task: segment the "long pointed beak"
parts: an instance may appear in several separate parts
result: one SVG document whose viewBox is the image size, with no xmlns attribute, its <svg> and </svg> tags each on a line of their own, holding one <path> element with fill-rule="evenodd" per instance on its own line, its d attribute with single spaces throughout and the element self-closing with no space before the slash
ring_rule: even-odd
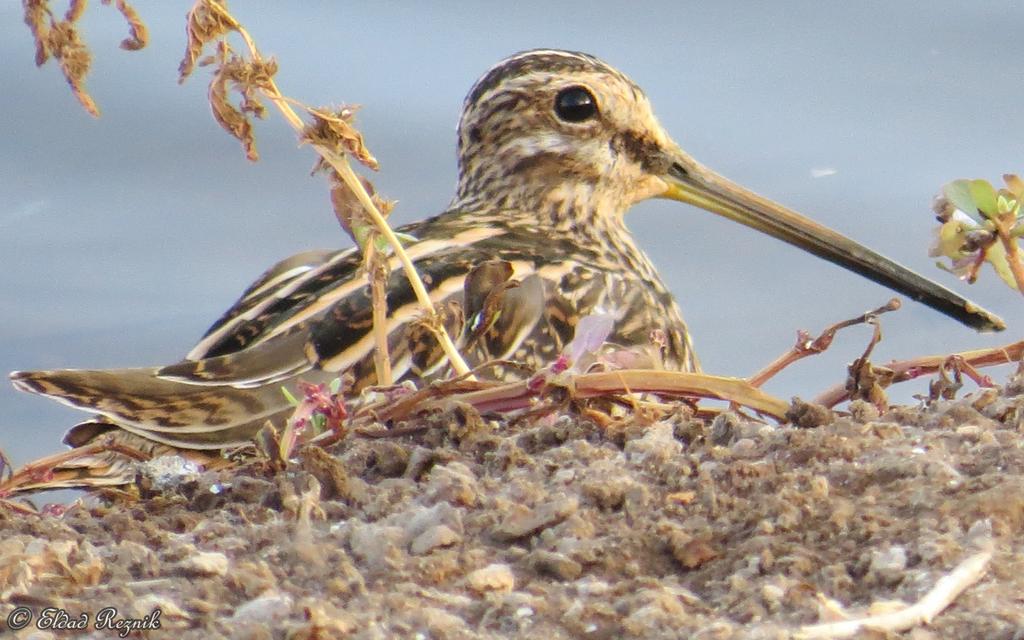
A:
<svg viewBox="0 0 1024 640">
<path fill-rule="evenodd" d="M 689 203 L 770 235 L 859 274 L 933 308 L 979 331 L 999 331 L 1006 328 L 1002 319 L 939 284 L 924 277 L 850 239 L 783 206 L 747 190 L 704 167 L 681 151 L 671 157 L 672 162 L 664 178 L 669 187 L 662 197 Z"/>
</svg>

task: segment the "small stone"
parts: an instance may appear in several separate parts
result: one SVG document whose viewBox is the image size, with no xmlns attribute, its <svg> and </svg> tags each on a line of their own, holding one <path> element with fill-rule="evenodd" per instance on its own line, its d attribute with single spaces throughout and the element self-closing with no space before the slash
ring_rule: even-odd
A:
<svg viewBox="0 0 1024 640">
<path fill-rule="evenodd" d="M 649 425 L 642 437 L 627 442 L 624 448 L 624 452 L 629 460 L 648 467 L 660 467 L 672 458 L 679 455 L 682 449 L 682 445 L 674 436 L 672 425 L 666 422 Z"/>
<path fill-rule="evenodd" d="M 468 632 L 466 622 L 460 617 L 440 608 L 427 606 L 420 609 L 415 613 L 413 619 L 418 625 L 426 628 L 430 633 L 432 637 L 462 637 Z"/>
<path fill-rule="evenodd" d="M 554 552 L 543 550 L 537 550 L 530 554 L 530 563 L 535 571 L 551 576 L 564 581 L 574 580 L 582 574 L 582 565 L 563 553 Z"/>
<path fill-rule="evenodd" d="M 852 417 L 856 422 L 864 423 L 877 420 L 880 416 L 880 412 L 875 405 L 862 399 L 857 399 L 849 402 L 848 409 Z"/>
<path fill-rule="evenodd" d="M 193 618 L 178 605 L 176 601 L 167 596 L 158 594 L 147 594 L 132 600 L 130 609 L 126 613 L 132 617 L 140 619 L 152 616 L 156 610 L 160 611 L 159 617 L 165 626 L 169 619 L 176 619 L 182 621 L 189 621 Z"/>
<path fill-rule="evenodd" d="M 693 502 L 696 497 L 696 492 L 690 490 L 685 491 L 680 491 L 671 493 L 665 496 L 666 502 L 670 504 L 687 505 Z"/>
<path fill-rule="evenodd" d="M 531 535 L 559 523 L 577 511 L 579 506 L 578 500 L 574 497 L 563 497 L 531 509 L 516 504 L 493 531 L 497 538 L 508 541 Z"/>
<path fill-rule="evenodd" d="M 739 418 L 733 413 L 728 411 L 719 414 L 712 421 L 710 432 L 710 437 L 711 443 L 720 446 L 728 445 L 734 439 L 734 435 L 738 428 L 739 422 Z"/>
<path fill-rule="evenodd" d="M 735 457 L 740 458 L 749 458 L 757 455 L 757 444 L 751 438 L 741 438 L 732 443 L 732 452 Z"/>
<path fill-rule="evenodd" d="M 813 403 L 806 402 L 797 397 L 794 397 L 790 407 L 785 416 L 795 427 L 807 429 L 816 428 L 831 423 L 834 419 L 834 415 L 832 411 L 825 406 Z"/>
<path fill-rule="evenodd" d="M 139 464 L 139 472 L 151 482 L 151 486 L 156 490 L 165 491 L 172 489 L 186 482 L 195 480 L 201 472 L 200 466 L 184 457 L 179 455 L 164 455 Z"/>
<path fill-rule="evenodd" d="M 230 620 L 231 623 L 259 624 L 263 625 L 272 624 L 279 624 L 290 615 L 294 599 L 286 593 L 275 591 L 271 591 L 238 606 L 235 610 Z"/>
<path fill-rule="evenodd" d="M 400 521 L 404 520 L 404 528 L 409 539 L 414 538 L 427 529 L 440 524 L 444 524 L 457 531 L 462 531 L 461 511 L 447 503 L 441 502 L 431 507 L 415 506 L 407 510 L 399 516 L 392 516 L 393 522 L 397 517 Z"/>
<path fill-rule="evenodd" d="M 576 590 L 579 595 L 597 597 L 607 594 L 611 589 L 611 585 L 607 582 L 589 575 L 576 581 L 574 585 Z"/>
<path fill-rule="evenodd" d="M 470 588 L 480 593 L 495 591 L 508 593 L 512 591 L 515 585 L 515 579 L 511 568 L 507 564 L 495 563 L 474 571 L 467 575 L 467 581 Z"/>
<path fill-rule="evenodd" d="M 467 466 L 458 462 L 451 462 L 446 465 L 432 467 L 426 489 L 426 493 L 429 502 L 437 502 L 441 501 L 464 506 L 474 506 L 478 499 L 477 478 Z"/>
<path fill-rule="evenodd" d="M 869 567 L 869 575 L 873 575 L 883 583 L 895 583 L 901 580 L 907 565 L 907 550 L 901 546 L 894 546 L 885 549 L 873 551 Z"/>
<path fill-rule="evenodd" d="M 413 540 L 410 546 L 410 550 L 413 554 L 422 555 L 430 552 L 437 548 L 454 545 L 462 540 L 462 536 L 451 528 L 445 525 L 437 525 L 427 529 Z"/>
<path fill-rule="evenodd" d="M 971 424 L 972 425 L 965 425 L 961 426 L 956 429 L 956 434 L 959 435 L 965 439 L 973 442 L 977 442 L 981 436 L 983 432 L 982 428 L 980 426 Z"/>
<path fill-rule="evenodd" d="M 186 574 L 204 576 L 221 576 L 226 575 L 230 564 L 229 560 L 225 554 L 217 552 L 199 552 L 184 560 L 178 567 Z"/>
<path fill-rule="evenodd" d="M 401 559 L 401 547 L 406 539 L 405 530 L 401 527 L 376 524 L 352 523 L 349 539 L 349 545 L 353 555 L 372 568 L 380 570 L 388 566 L 395 566 Z"/>
<path fill-rule="evenodd" d="M 766 584 L 762 586 L 762 599 L 765 605 L 769 610 L 774 611 L 779 610 L 786 591 L 778 585 L 770 584 Z"/>
<path fill-rule="evenodd" d="M 669 548 L 674 558 L 686 569 L 694 569 L 718 557 L 719 553 L 707 541 L 692 537 L 680 531 L 675 531 L 669 534 Z"/>
</svg>

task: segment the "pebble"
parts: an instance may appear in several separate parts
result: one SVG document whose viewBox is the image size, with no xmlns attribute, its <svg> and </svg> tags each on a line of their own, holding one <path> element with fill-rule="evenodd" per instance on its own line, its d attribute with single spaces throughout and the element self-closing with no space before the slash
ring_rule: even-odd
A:
<svg viewBox="0 0 1024 640">
<path fill-rule="evenodd" d="M 445 525 L 437 525 L 429 528 L 414 539 L 410 545 L 410 551 L 416 555 L 424 555 L 438 548 L 454 545 L 462 540 L 462 535 Z"/>
<path fill-rule="evenodd" d="M 674 436 L 672 425 L 666 422 L 650 425 L 642 437 L 627 442 L 624 448 L 627 459 L 644 466 L 653 467 L 660 467 L 673 457 L 679 455 L 682 449 L 682 445 Z"/>
<path fill-rule="evenodd" d="M 507 593 L 511 592 L 515 585 L 515 578 L 510 566 L 502 563 L 494 563 L 472 572 L 467 575 L 467 582 L 470 588 L 479 593 L 491 592 L 495 591 Z"/>
<path fill-rule="evenodd" d="M 451 462 L 445 465 L 436 466 L 431 469 L 428 482 L 425 491 L 428 501 L 433 502 L 441 501 L 468 507 L 476 505 L 478 498 L 477 478 L 474 473 L 465 465 L 459 462 Z"/>
<path fill-rule="evenodd" d="M 869 574 L 873 574 L 885 582 L 893 582 L 901 579 L 907 566 L 907 552 L 904 546 L 893 546 L 880 550 L 876 550 L 872 552 L 869 568 Z"/>
<path fill-rule="evenodd" d="M 512 540 L 527 536 L 559 523 L 578 511 L 579 503 L 576 497 L 563 497 L 540 505 L 531 509 L 517 505 L 504 517 L 499 525 L 493 529 L 493 534 L 498 538 L 504 540 Z"/>
<path fill-rule="evenodd" d="M 288 594 L 276 591 L 271 591 L 242 604 L 236 608 L 231 619 L 233 623 L 254 624 L 272 624 L 279 623 L 289 616 L 293 603 L 293 598 Z"/>
<path fill-rule="evenodd" d="M 530 554 L 529 561 L 535 571 L 547 575 L 552 576 L 564 581 L 574 580 L 580 576 L 583 569 L 582 565 L 563 553 L 554 552 L 543 550 L 536 550 Z"/>
<path fill-rule="evenodd" d="M 190 575 L 221 576 L 226 575 L 229 567 L 230 562 L 225 554 L 217 552 L 198 552 L 187 558 L 179 565 L 182 571 Z"/>
<path fill-rule="evenodd" d="M 367 524 L 353 521 L 349 536 L 349 544 L 353 555 L 370 567 L 379 570 L 388 565 L 394 565 L 396 561 L 400 559 L 401 547 L 406 537 L 405 531 L 402 527 L 379 524 Z"/>
</svg>

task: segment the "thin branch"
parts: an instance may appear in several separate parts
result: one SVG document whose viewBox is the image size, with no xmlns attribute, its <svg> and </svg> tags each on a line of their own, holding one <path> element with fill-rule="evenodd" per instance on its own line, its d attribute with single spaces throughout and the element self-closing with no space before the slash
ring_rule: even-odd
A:
<svg viewBox="0 0 1024 640">
<path fill-rule="evenodd" d="M 387 302 L 386 298 L 387 262 L 380 255 L 372 241 L 366 243 L 367 263 L 371 287 L 373 325 L 375 346 L 374 357 L 377 385 L 387 386 L 392 384 L 393 380 L 389 350 L 387 326 Z"/>
<path fill-rule="evenodd" d="M 804 640 L 823 638 L 842 638 L 851 637 L 865 631 L 872 630 L 895 633 L 910 629 L 921 624 L 928 624 L 955 600 L 961 593 L 982 578 L 992 558 L 993 552 L 990 548 L 970 556 L 960 563 L 953 571 L 939 579 L 933 588 L 916 603 L 896 612 L 836 622 L 804 626 L 797 631 L 795 637 Z"/>
<path fill-rule="evenodd" d="M 754 387 L 759 387 L 784 369 L 797 361 L 806 357 L 824 352 L 831 344 L 837 332 L 842 329 L 867 322 L 883 313 L 897 310 L 902 306 L 899 298 L 893 298 L 882 306 L 857 317 L 836 323 L 828 327 L 816 338 L 812 340 L 805 331 L 798 331 L 797 343 L 788 351 L 780 356 L 746 380 Z"/>
<path fill-rule="evenodd" d="M 906 381 L 937 372 L 952 357 L 958 357 L 965 364 L 975 368 L 1015 363 L 1024 358 L 1024 339 L 1004 346 L 949 354 L 924 356 L 906 360 L 892 362 L 884 366 L 894 372 L 893 383 Z M 850 398 L 843 383 L 826 390 L 812 401 L 830 408 Z"/>
<path fill-rule="evenodd" d="M 1019 292 L 1024 296 L 1024 262 L 1022 262 L 1021 254 L 1017 239 L 1012 234 L 1012 229 L 1013 223 L 1005 224 L 1000 222 L 996 224 L 998 236 L 1002 243 L 1006 251 L 1006 256 L 1008 264 L 1017 286 Z"/>
<path fill-rule="evenodd" d="M 510 411 L 531 407 L 554 388 L 566 389 L 573 399 L 583 399 L 620 394 L 643 393 L 654 393 L 679 397 L 703 397 L 724 400 L 748 407 L 761 413 L 783 421 L 790 404 L 753 386 L 741 379 L 693 373 L 635 369 L 570 375 L 562 374 L 549 379 L 540 374 L 524 381 L 487 385 L 467 380 L 460 381 L 456 387 L 444 383 L 429 387 L 391 403 L 367 409 L 368 413 L 382 420 L 401 419 L 416 412 L 439 408 L 455 402 L 471 405 L 481 411 Z"/>
</svg>

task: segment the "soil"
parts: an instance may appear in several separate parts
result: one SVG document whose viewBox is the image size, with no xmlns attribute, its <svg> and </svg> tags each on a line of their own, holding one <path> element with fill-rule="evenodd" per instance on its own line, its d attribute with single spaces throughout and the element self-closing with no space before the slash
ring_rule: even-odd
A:
<svg viewBox="0 0 1024 640">
<path fill-rule="evenodd" d="M 117 637 L 118 629 L 96 629 L 96 618 L 105 607 L 116 607 L 118 620 L 139 620 L 159 609 L 159 630 L 133 632 L 138 637 L 210 638 L 788 638 L 803 626 L 899 601 L 916 602 L 973 551 L 971 539 L 990 533 L 995 555 L 984 576 L 930 622 L 902 634 L 911 638 L 1024 638 L 1024 378 L 1017 376 L 1003 387 L 879 413 L 873 405 L 855 401 L 847 413 L 801 421 L 800 428 L 761 422 L 732 412 L 702 421 L 683 408 L 660 421 L 605 429 L 571 414 L 508 423 L 460 407 L 426 418 L 421 432 L 393 438 L 350 438 L 328 449 L 310 449 L 284 472 L 258 468 L 165 478 L 151 462 L 136 501 L 88 495 L 59 514 L 0 513 L 0 627 L 15 638 Z M 54 633 L 35 626 L 46 606 L 67 614 L 64 624 L 86 622 L 86 629 Z M 20 606 L 35 616 L 23 631 L 3 627 Z M 887 637 L 876 630 L 856 637 Z"/>
</svg>

